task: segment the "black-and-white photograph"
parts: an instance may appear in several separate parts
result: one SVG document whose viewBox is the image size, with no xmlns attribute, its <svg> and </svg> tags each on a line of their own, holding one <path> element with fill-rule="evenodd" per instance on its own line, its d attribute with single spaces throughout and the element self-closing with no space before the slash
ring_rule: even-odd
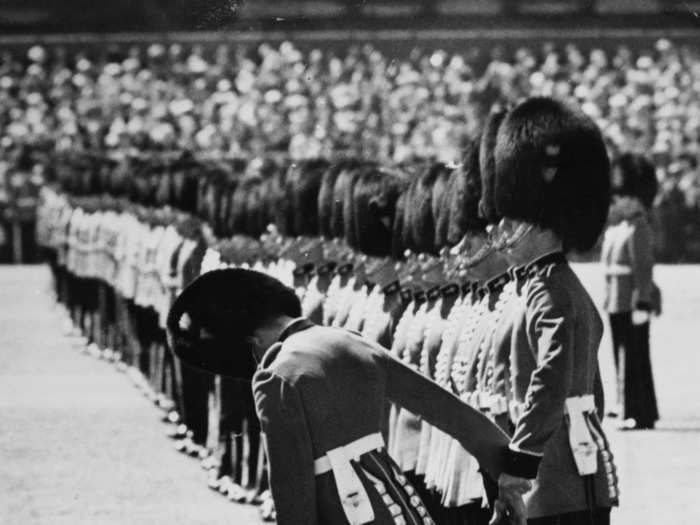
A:
<svg viewBox="0 0 700 525">
<path fill-rule="evenodd" d="M 700 1 L 644 0 L 0 0 L 0 524 L 17 525 L 693 525 L 700 519 Z"/>
</svg>

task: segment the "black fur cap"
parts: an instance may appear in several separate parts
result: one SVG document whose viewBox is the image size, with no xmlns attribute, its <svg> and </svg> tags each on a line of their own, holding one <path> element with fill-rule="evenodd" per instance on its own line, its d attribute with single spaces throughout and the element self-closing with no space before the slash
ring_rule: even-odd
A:
<svg viewBox="0 0 700 525">
<path fill-rule="evenodd" d="M 352 201 L 355 239 L 355 247 L 364 254 L 378 257 L 389 256 L 391 252 L 393 229 L 397 201 L 404 184 L 399 174 L 390 172 L 375 166 L 369 166 L 360 175 L 353 189 L 353 196 Z"/>
<path fill-rule="evenodd" d="M 260 323 L 276 315 L 299 317 L 301 313 L 300 303 L 294 291 L 275 279 L 259 272 L 235 268 L 212 271 L 199 276 L 178 296 L 169 312 L 166 325 L 169 346 L 175 355 L 189 365 L 214 373 L 250 380 L 256 367 L 250 338 Z"/>
<path fill-rule="evenodd" d="M 565 250 L 587 251 L 594 246 L 606 222 L 610 196 L 610 163 L 601 133 L 595 123 L 579 109 L 550 98 L 533 97 L 522 102 L 505 117 L 498 131 L 495 152 L 496 177 L 494 202 L 499 215 L 532 223 L 540 227 L 551 229 L 561 238 Z"/>
<path fill-rule="evenodd" d="M 481 176 L 481 195 L 478 206 L 480 215 L 488 224 L 497 224 L 500 220 L 494 201 L 495 181 L 496 177 L 495 172 L 495 161 L 494 152 L 496 144 L 498 130 L 506 115 L 506 111 L 502 110 L 490 114 L 485 123 L 478 148 L 479 150 L 478 154 L 479 168 Z"/>
<path fill-rule="evenodd" d="M 465 234 L 472 232 L 484 233 L 487 222 L 479 215 L 479 204 L 482 193 L 482 182 L 479 159 L 479 137 L 468 144 L 463 162 L 453 173 L 449 197 L 449 222 L 447 234 L 447 243 L 452 246 L 460 242 Z"/>
<path fill-rule="evenodd" d="M 613 195 L 630 196 L 635 197 L 639 199 L 645 207 L 650 208 L 654 201 L 658 188 L 658 183 L 654 164 L 644 155 L 632 153 L 623 153 L 614 161 L 612 169 L 612 191 Z"/>
</svg>

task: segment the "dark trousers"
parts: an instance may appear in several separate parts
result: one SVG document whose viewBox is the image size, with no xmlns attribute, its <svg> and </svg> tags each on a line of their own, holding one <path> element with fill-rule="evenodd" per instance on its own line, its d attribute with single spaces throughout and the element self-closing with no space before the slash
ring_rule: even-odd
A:
<svg viewBox="0 0 700 525">
<path fill-rule="evenodd" d="M 442 506 L 441 501 L 441 496 L 437 492 L 427 489 L 422 475 L 416 475 L 414 471 L 404 472 L 404 474 L 419 495 L 428 513 L 436 525 L 488 525 L 492 512 L 490 508 L 484 508 L 480 502 L 456 507 L 447 508 Z"/>
<path fill-rule="evenodd" d="M 528 519 L 528 525 L 609 525 L 611 508 L 598 508 L 593 511 L 582 511 L 562 514 L 560 515 L 540 518 Z"/>
<path fill-rule="evenodd" d="M 229 378 L 220 378 L 215 394 L 218 398 L 218 413 L 212 416 L 218 419 L 218 443 L 216 454 L 220 456 L 221 464 L 220 475 L 230 475 L 235 482 L 247 488 L 251 488 L 259 482 L 257 478 L 260 442 L 260 428 L 251 391 L 250 383 Z"/>
<path fill-rule="evenodd" d="M 610 322 L 612 333 L 613 351 L 618 381 L 618 396 L 622 406 L 622 419 L 633 418 L 639 428 L 652 428 L 658 419 L 658 411 L 650 357 L 649 334 L 649 322 L 634 326 L 631 312 L 610 314 Z"/>
</svg>

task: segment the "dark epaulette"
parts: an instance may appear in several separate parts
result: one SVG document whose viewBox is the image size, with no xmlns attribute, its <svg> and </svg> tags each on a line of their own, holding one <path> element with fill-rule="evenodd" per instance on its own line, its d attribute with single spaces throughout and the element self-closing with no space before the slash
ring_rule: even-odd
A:
<svg viewBox="0 0 700 525">
<path fill-rule="evenodd" d="M 326 261 L 320 264 L 316 270 L 317 275 L 324 276 L 333 273 L 337 265 L 336 261 Z"/>
<path fill-rule="evenodd" d="M 432 287 L 424 293 L 426 293 L 427 300 L 431 301 L 435 301 L 441 297 L 441 285 L 437 285 Z"/>
<path fill-rule="evenodd" d="M 463 296 L 465 296 L 471 293 L 472 292 L 474 283 L 471 281 L 464 281 L 460 286 L 460 290 Z"/>
<path fill-rule="evenodd" d="M 344 263 L 340 265 L 339 265 L 336 270 L 337 274 L 344 276 L 350 274 L 353 270 L 354 267 L 352 263 Z"/>
<path fill-rule="evenodd" d="M 389 296 L 401 291 L 400 281 L 396 280 L 382 288 L 382 292 L 385 296 Z"/>
<path fill-rule="evenodd" d="M 474 290 L 472 295 L 478 300 L 482 300 L 483 299 L 489 294 L 489 290 L 485 285 L 481 285 L 479 284 Z"/>
<path fill-rule="evenodd" d="M 312 263 L 308 263 L 295 267 L 292 274 L 296 277 L 308 276 L 312 276 L 315 272 L 315 265 Z"/>
<path fill-rule="evenodd" d="M 416 303 L 417 304 L 421 304 L 427 301 L 428 299 L 427 295 L 425 291 L 421 289 L 416 289 L 418 290 L 413 291 L 413 299 Z"/>
<path fill-rule="evenodd" d="M 441 287 L 440 292 L 442 296 L 446 298 L 451 297 L 460 293 L 460 286 L 455 283 L 449 283 Z"/>
<path fill-rule="evenodd" d="M 499 293 L 503 288 L 510 280 L 510 276 L 507 271 L 490 280 L 485 284 L 485 288 L 487 288 L 488 292 L 494 294 Z"/>
<path fill-rule="evenodd" d="M 557 251 L 546 255 L 545 255 L 530 263 L 524 268 L 525 274 L 527 278 L 542 277 L 542 276 L 549 277 L 552 271 L 557 265 L 564 264 L 569 264 L 563 251 Z"/>
<path fill-rule="evenodd" d="M 527 278 L 527 266 L 512 266 L 508 271 L 513 282 L 515 283 L 516 291 L 519 295 L 523 285 Z"/>
</svg>

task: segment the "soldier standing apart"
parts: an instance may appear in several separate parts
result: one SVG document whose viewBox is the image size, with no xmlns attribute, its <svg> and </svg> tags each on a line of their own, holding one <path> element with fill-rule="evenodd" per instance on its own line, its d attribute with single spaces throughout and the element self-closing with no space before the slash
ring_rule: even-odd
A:
<svg viewBox="0 0 700 525">
<path fill-rule="evenodd" d="M 270 467 L 270 482 L 279 524 L 396 524 L 429 525 L 434 523 L 416 492 L 389 456 L 380 432 L 384 406 L 390 400 L 423 417 L 427 422 L 459 440 L 460 444 L 477 458 L 483 469 L 496 479 L 503 474 L 508 442 L 507 436 L 488 418 L 416 371 L 397 360 L 376 343 L 343 328 L 317 326 L 301 316 L 301 306 L 295 292 L 270 276 L 244 269 L 225 269 L 205 273 L 181 293 L 167 318 L 170 346 L 182 360 L 214 373 L 252 380 L 256 407 L 265 438 Z M 507 508 L 514 524 L 525 525 L 524 505 L 520 495 L 531 487 L 529 480 L 510 480 L 499 493 L 501 507 Z"/>
<path fill-rule="evenodd" d="M 608 312 L 612 335 L 613 352 L 617 375 L 618 397 L 621 411 L 622 429 L 653 429 L 658 418 L 658 412 L 650 359 L 649 338 L 650 313 L 659 314 L 661 309 L 660 292 L 653 282 L 653 242 L 649 214 L 657 189 L 657 180 L 653 164 L 641 155 L 627 153 L 620 156 L 614 164 L 612 174 L 612 189 L 613 197 L 609 217 L 609 225 L 605 233 L 601 257 L 605 273 L 605 297 L 604 308 Z"/>
<path fill-rule="evenodd" d="M 495 151 L 495 181 L 494 204 L 502 218 L 499 227 L 506 253 L 517 270 L 519 306 L 514 309 L 511 325 L 510 379 L 511 389 L 510 414 L 515 427 L 510 443 L 510 463 L 506 468 L 514 477 L 502 476 L 499 482 L 501 490 L 519 478 L 533 480 L 533 489 L 524 496 L 530 525 L 607 525 L 610 520 L 610 508 L 618 504 L 617 478 L 608 443 L 600 423 L 603 405 L 597 353 L 603 330 L 603 323 L 592 300 L 568 264 L 565 256 L 570 250 L 586 251 L 594 246 L 603 229 L 609 205 L 609 161 L 601 134 L 595 123 L 579 110 L 549 98 L 531 98 L 518 105 L 507 115 L 498 129 Z"/>
</svg>

